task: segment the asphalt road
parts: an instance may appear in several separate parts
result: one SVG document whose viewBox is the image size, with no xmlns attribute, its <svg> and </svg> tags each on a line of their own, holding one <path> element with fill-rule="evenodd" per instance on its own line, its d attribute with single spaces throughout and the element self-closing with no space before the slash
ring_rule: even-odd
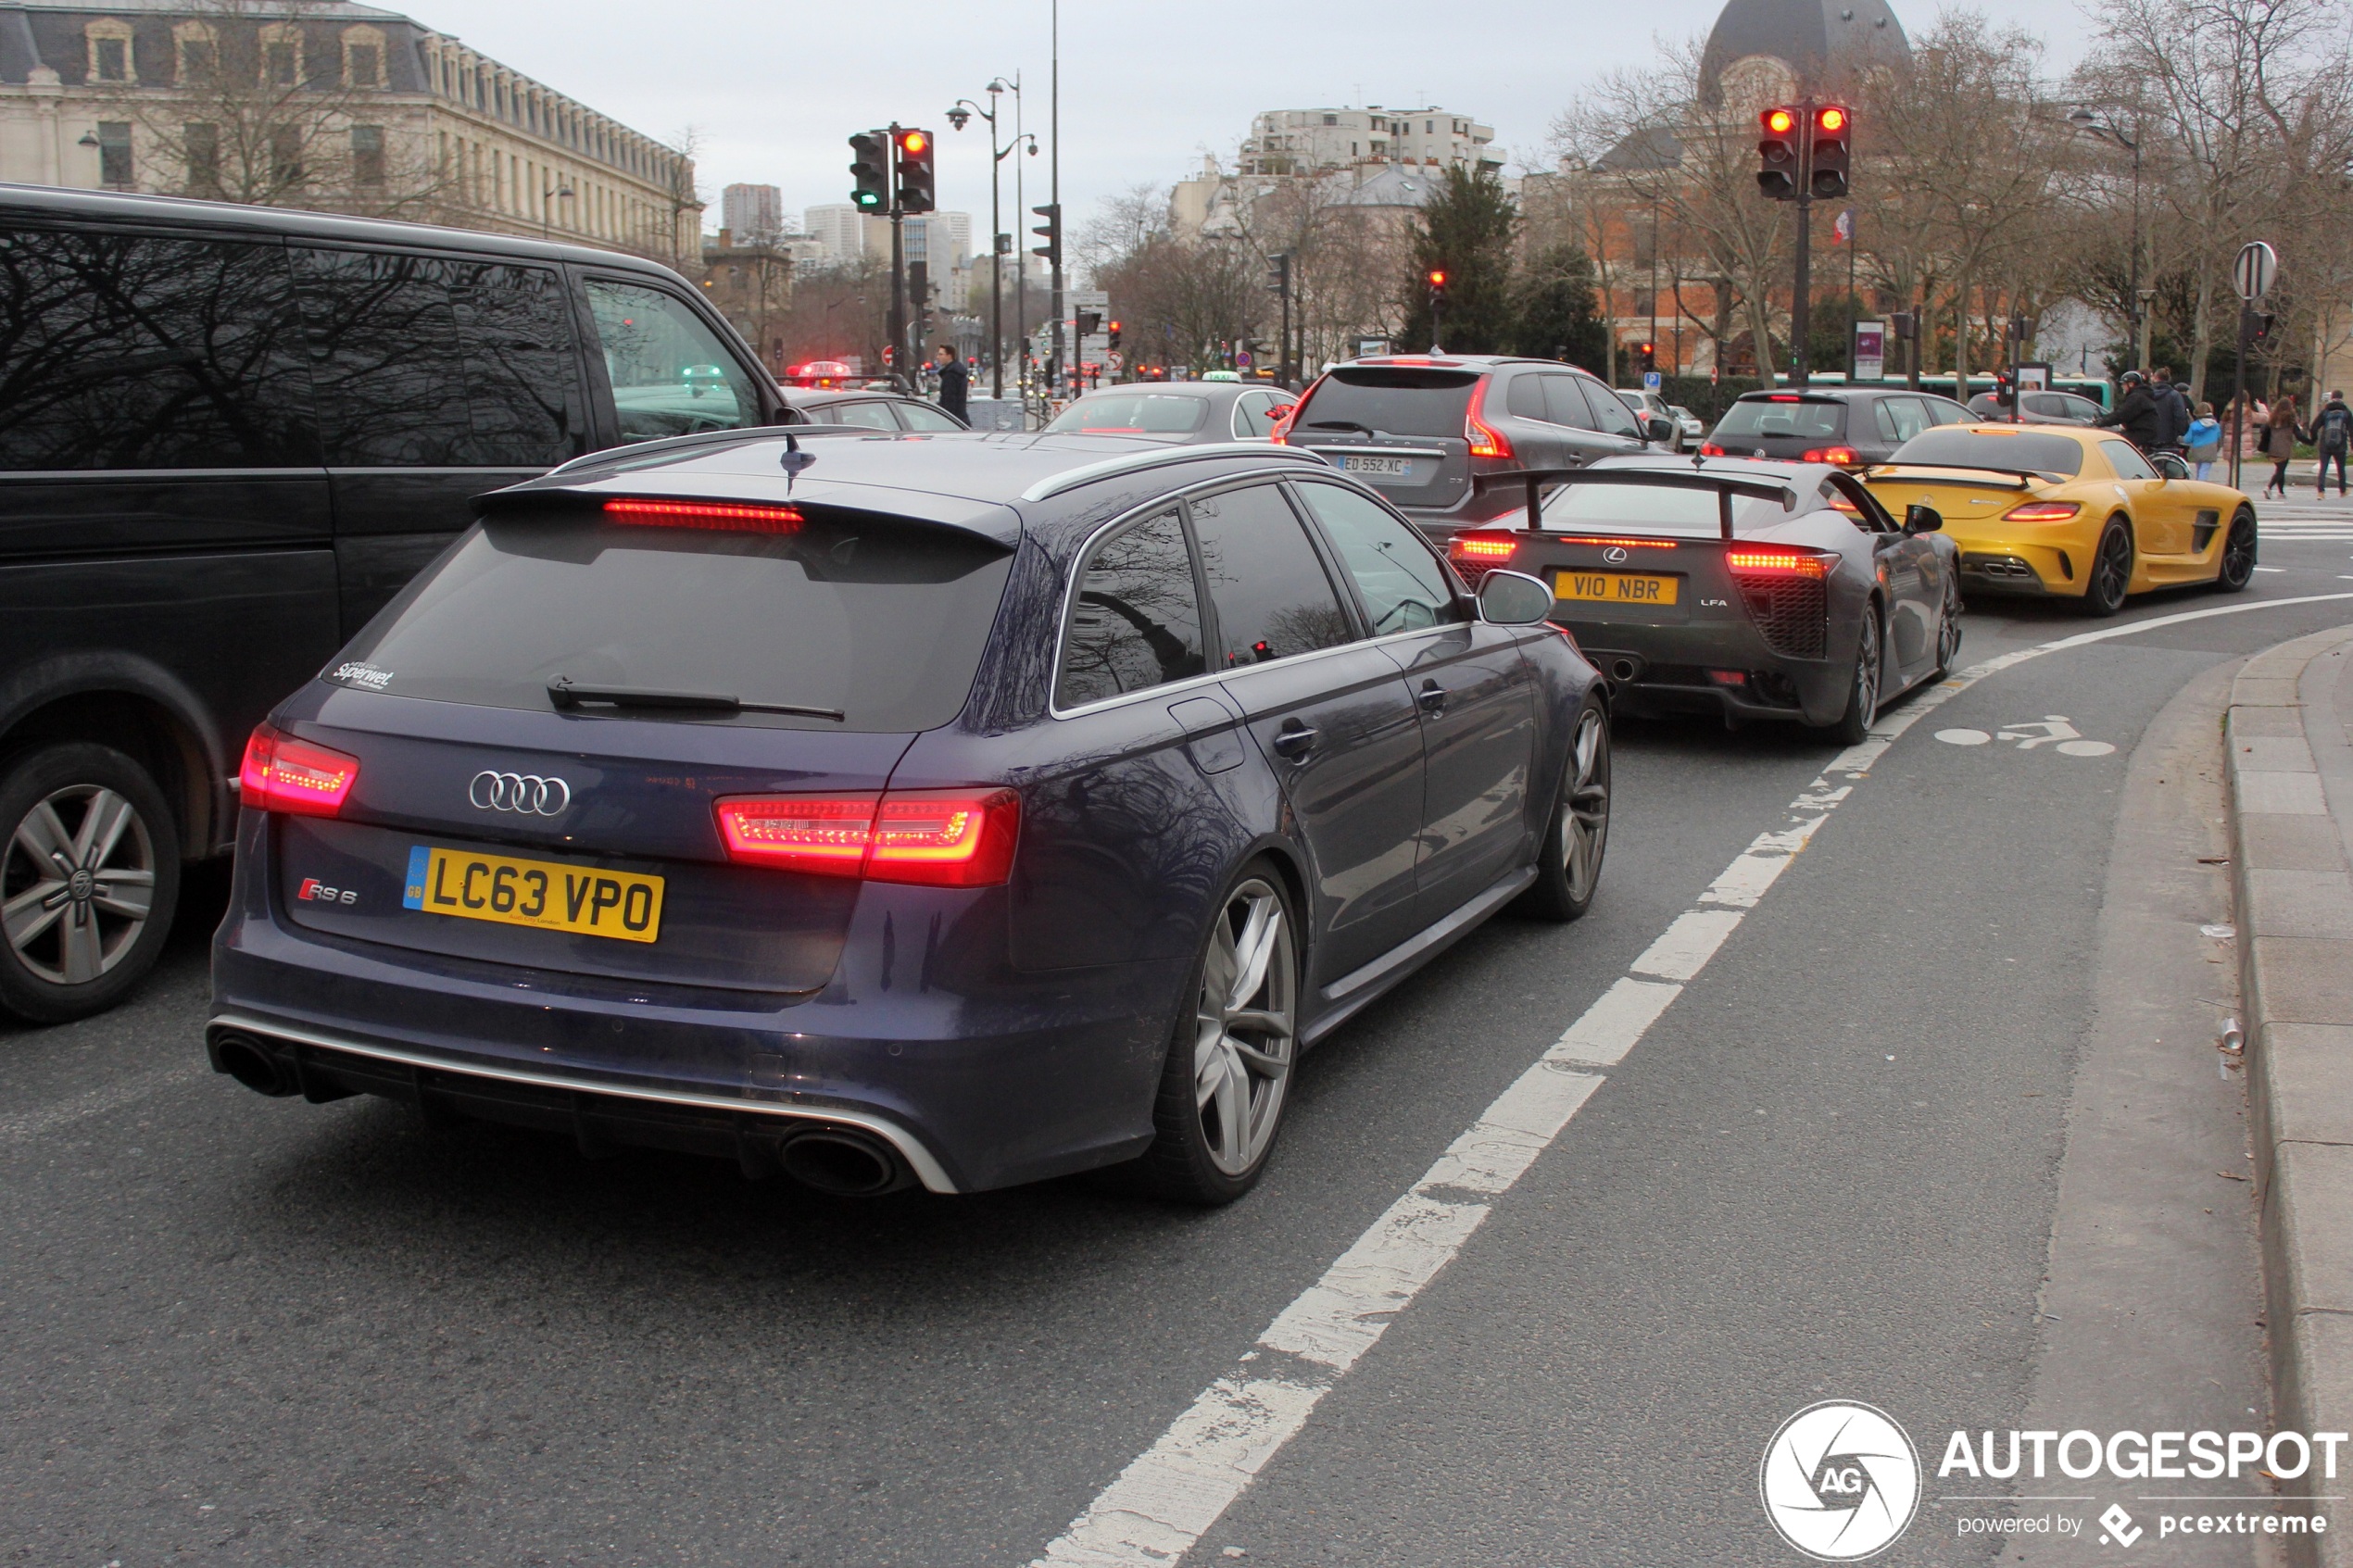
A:
<svg viewBox="0 0 2353 1568">
<path fill-rule="evenodd" d="M 389 1103 L 265 1101 L 202 1068 L 203 914 L 132 1006 L 82 1025 L 0 1032 L 0 1562 L 1021 1564 L 1038 1553 L 1255 1340 L 1821 771 L 1833 750 L 1801 734 L 1629 723 L 1619 735 L 1617 817 L 1599 907 L 1565 930 L 1499 919 L 1307 1060 L 1270 1175 L 1248 1201 L 1211 1214 L 1145 1206 L 1082 1180 L 970 1198 L 837 1202 L 703 1162 L 641 1152 L 585 1163 L 568 1142 L 488 1126 L 430 1133 Z M 2196 683 L 2248 652 L 2353 617 L 2343 598 L 2192 620 L 2036 658 L 1980 680 L 1893 745 L 1704 970 L 1188 1559 L 1312 1564 L 1793 1563 L 1758 1507 L 1757 1456 L 1785 1416 L 1828 1395 L 1869 1399 L 1932 1449 L 1953 1426 L 2007 1428 L 2069 1399 L 2240 1408 L 2260 1404 L 2251 1224 L 2242 1185 L 2199 1203 L 2162 1146 L 2229 1150 L 2240 1094 L 2210 1063 L 2229 967 L 2179 934 L 2211 884 L 2197 872 Z M 2095 1257 L 2101 1217 L 2135 1201 L 2084 1174 L 2140 1169 L 2148 1207 L 2188 1208 L 2146 1234 L 2176 1297 L 2147 1312 L 2200 1325 L 2151 1362 L 2125 1333 L 2068 1335 L 2058 1296 L 2155 1290 Z M 2318 522 L 2273 526 L 2253 590 L 2135 600 L 2122 621 L 2353 590 L 2353 512 L 2332 502 Z M 2047 607 L 1985 604 L 1971 614 L 1964 665 L 2099 626 Z M 1987 1561 L 1932 1502 L 1886 1562 Z M 2054 717 L 2111 753 L 1939 741 Z M 2131 1056 L 2142 1033 L 2200 1054 L 2187 1077 Z M 2101 1120 L 2145 1085 L 2163 1115 Z"/>
</svg>

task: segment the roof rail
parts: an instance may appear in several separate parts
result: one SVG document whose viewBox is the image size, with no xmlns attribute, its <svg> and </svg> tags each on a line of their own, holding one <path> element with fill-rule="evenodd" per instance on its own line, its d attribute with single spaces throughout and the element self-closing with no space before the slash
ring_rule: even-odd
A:
<svg viewBox="0 0 2353 1568">
<path fill-rule="evenodd" d="M 1073 488 L 1108 477 L 1168 465 L 1214 458 L 1249 457 L 1272 458 L 1328 467 L 1322 457 L 1302 449 L 1260 442 L 1230 442 L 1177 446 L 1157 450 L 1125 454 L 1063 470 L 1037 482 L 1021 493 L 1020 499 L 1033 502 L 1045 500 Z"/>
</svg>

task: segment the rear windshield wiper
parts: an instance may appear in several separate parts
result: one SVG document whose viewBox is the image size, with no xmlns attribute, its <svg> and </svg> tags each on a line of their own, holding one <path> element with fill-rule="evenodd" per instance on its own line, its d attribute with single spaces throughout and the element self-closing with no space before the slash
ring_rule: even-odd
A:
<svg viewBox="0 0 2353 1568">
<path fill-rule="evenodd" d="M 1363 423 L 1345 420 L 1324 420 L 1310 421 L 1306 428 L 1353 431 L 1370 436 L 1378 436 L 1380 433 Z"/>
<path fill-rule="evenodd" d="M 623 686 L 594 686 L 576 684 L 560 675 L 547 683 L 547 690 L 552 704 L 560 710 L 589 705 L 722 713 L 754 712 L 806 717 L 843 721 L 847 713 L 837 709 L 808 705 L 751 702 L 725 694 L 686 692 Z"/>
</svg>

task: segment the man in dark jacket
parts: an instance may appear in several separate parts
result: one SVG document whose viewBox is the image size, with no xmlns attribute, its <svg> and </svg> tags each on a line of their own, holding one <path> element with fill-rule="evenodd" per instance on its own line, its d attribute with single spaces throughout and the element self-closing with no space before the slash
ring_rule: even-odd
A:
<svg viewBox="0 0 2353 1568">
<path fill-rule="evenodd" d="M 2164 414 L 2141 372 L 2128 370 L 2119 381 L 2123 393 L 2115 409 L 2097 422 L 2101 427 L 2120 429 L 2125 438 L 2145 452 L 2154 450 L 2157 439 L 2162 433 Z"/>
<path fill-rule="evenodd" d="M 2340 497 L 2347 495 L 2346 471 L 2348 451 L 2353 451 L 2353 409 L 2348 409 L 2342 391 L 2332 391 L 2328 400 L 2314 417 L 2310 429 L 2318 460 L 2316 470 L 2316 494 L 2324 495 L 2327 473 L 2333 460 L 2336 468 Z"/>
<path fill-rule="evenodd" d="M 2161 417 L 2152 450 L 2168 451 L 2179 454 L 2183 451 L 2187 430 L 2194 418 L 2185 393 L 2173 383 L 2171 367 L 2160 366 L 2153 373 L 2148 390 L 2158 406 Z"/>
<path fill-rule="evenodd" d="M 937 401 L 941 408 L 961 420 L 967 420 L 967 395 L 969 383 L 969 370 L 961 360 L 952 345 L 943 344 L 938 347 L 937 376 L 938 389 Z"/>
</svg>

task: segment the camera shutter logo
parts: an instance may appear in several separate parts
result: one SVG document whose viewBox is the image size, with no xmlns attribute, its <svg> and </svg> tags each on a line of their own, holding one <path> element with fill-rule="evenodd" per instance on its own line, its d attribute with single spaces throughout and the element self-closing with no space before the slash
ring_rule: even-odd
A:
<svg viewBox="0 0 2353 1568">
<path fill-rule="evenodd" d="M 484 770 L 473 776 L 469 784 L 468 798 L 476 809 L 551 817 L 560 814 L 569 805 L 571 794 L 567 782 L 560 777 L 521 774 Z"/>
<path fill-rule="evenodd" d="M 1913 1522 L 1920 1497 L 1921 1468 L 1917 1450 L 1901 1426 L 1876 1407 L 1831 1399 L 1807 1407 L 1787 1420 L 1768 1443 L 1760 1470 L 1760 1495 L 1768 1518 L 1782 1537 L 1800 1552 L 1819 1562 L 1852 1562 L 1872 1556 L 1894 1542 Z"/>
</svg>

